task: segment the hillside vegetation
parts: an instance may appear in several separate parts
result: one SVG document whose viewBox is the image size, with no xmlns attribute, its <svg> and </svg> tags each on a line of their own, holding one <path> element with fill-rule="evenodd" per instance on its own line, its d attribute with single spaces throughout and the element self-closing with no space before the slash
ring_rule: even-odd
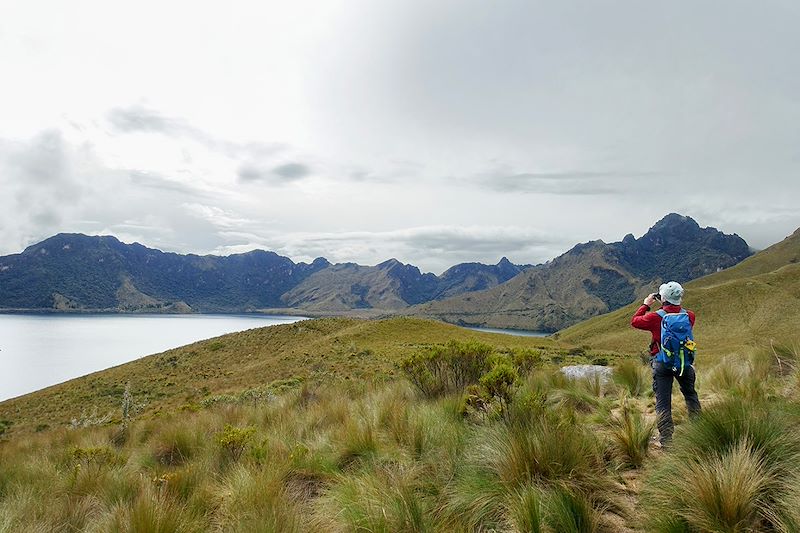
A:
<svg viewBox="0 0 800 533">
<path fill-rule="evenodd" d="M 783 352 L 779 362 L 767 351 L 710 368 L 700 390 L 705 411 L 697 421 L 687 422 L 685 407 L 675 401 L 676 445 L 667 455 L 652 446 L 653 408 L 646 368 L 632 359 L 616 363 L 614 382 L 592 379 L 568 380 L 553 367 L 553 358 L 538 350 L 506 350 L 473 341 L 418 348 L 401 361 L 404 378 L 386 382 L 273 383 L 270 389 L 212 396 L 190 408 L 154 417 L 138 410 L 136 395 L 124 394 L 115 420 L 82 420 L 86 427 L 53 429 L 35 434 L 16 433 L 0 444 L 0 531 L 169 532 L 384 532 L 489 531 L 550 533 L 796 531 L 800 525 L 800 377 L 797 352 Z"/>
<path fill-rule="evenodd" d="M 412 318 L 396 318 L 374 321 L 339 318 L 326 318 L 255 329 L 227 335 L 166 351 L 0 403 L 0 419 L 14 421 L 13 431 L 29 431 L 39 426 L 62 427 L 76 420 L 103 416 L 117 410 L 128 383 L 135 398 L 146 404 L 145 414 L 149 416 L 182 408 L 191 409 L 210 396 L 238 392 L 247 389 L 260 390 L 285 380 L 292 382 L 381 382 L 396 377 L 398 362 L 420 348 L 453 340 L 479 340 L 502 351 L 521 349 L 552 350 L 554 355 L 578 361 L 588 360 L 582 357 L 568 356 L 551 339 L 524 337 L 478 332 L 434 321 Z"/>
<path fill-rule="evenodd" d="M 718 356 L 734 353 L 741 354 L 756 347 L 768 346 L 774 342 L 792 342 L 800 340 L 797 326 L 800 322 L 800 229 L 787 238 L 726 270 L 697 279 L 685 285 L 686 293 L 684 306 L 697 312 L 696 333 L 700 354 Z M 591 319 L 561 331 L 557 337 L 568 343 L 588 344 L 595 348 L 627 353 L 637 352 L 649 342 L 647 334 L 629 327 L 630 318 L 638 306 L 638 302 L 617 311 Z"/>
</svg>

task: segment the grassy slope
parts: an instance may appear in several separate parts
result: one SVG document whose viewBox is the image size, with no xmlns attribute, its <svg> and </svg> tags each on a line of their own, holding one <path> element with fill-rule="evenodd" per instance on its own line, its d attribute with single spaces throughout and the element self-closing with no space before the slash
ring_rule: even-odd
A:
<svg viewBox="0 0 800 533">
<path fill-rule="evenodd" d="M 0 403 L 0 420 L 14 421 L 14 431 L 30 430 L 41 424 L 57 427 L 68 424 L 72 419 L 95 412 L 99 415 L 112 412 L 118 417 L 122 393 L 129 381 L 135 400 L 147 402 L 147 413 L 155 414 L 194 404 L 207 396 L 262 387 L 277 379 L 298 378 L 317 381 L 380 380 L 394 376 L 396 362 L 421 347 L 454 339 L 464 340 L 473 339 L 501 348 L 534 348 L 554 345 L 552 340 L 477 332 L 434 321 L 411 318 L 396 318 L 378 321 L 330 318 L 256 329 L 227 335 L 150 356 Z"/>
<path fill-rule="evenodd" d="M 696 334 L 701 353 L 712 355 L 735 353 L 753 346 L 769 344 L 772 339 L 785 341 L 798 338 L 797 325 L 800 321 L 800 229 L 794 234 L 731 268 L 693 281 L 686 285 L 687 294 L 684 304 L 698 314 Z M 630 318 L 639 304 L 633 304 L 614 312 L 582 322 L 559 333 L 560 340 L 571 343 L 586 344 L 596 348 L 625 352 L 639 352 L 648 342 L 647 334 L 629 327 Z"/>
</svg>

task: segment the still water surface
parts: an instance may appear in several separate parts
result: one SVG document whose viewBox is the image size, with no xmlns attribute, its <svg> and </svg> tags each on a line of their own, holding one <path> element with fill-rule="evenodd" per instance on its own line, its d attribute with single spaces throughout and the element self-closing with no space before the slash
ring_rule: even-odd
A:
<svg viewBox="0 0 800 533">
<path fill-rule="evenodd" d="M 133 360 L 140 357 L 228 333 L 270 325 L 291 323 L 303 319 L 299 317 L 255 315 L 0 315 L 0 401 L 31 392 L 38 389 Z"/>
</svg>

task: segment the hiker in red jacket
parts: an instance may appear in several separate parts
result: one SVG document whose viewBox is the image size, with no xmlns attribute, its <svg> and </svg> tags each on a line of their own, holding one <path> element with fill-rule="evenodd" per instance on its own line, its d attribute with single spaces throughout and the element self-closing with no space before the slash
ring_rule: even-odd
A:
<svg viewBox="0 0 800 533">
<path fill-rule="evenodd" d="M 700 413 L 701 408 L 698 396 L 695 390 L 696 375 L 693 365 L 688 365 L 679 372 L 673 367 L 658 360 L 658 355 L 661 350 L 662 314 L 678 314 L 684 312 L 680 304 L 685 291 L 679 283 L 672 281 L 660 286 L 659 291 L 648 296 L 632 317 L 631 324 L 634 328 L 650 331 L 652 338 L 650 345 L 651 364 L 653 377 L 653 389 L 656 399 L 657 423 L 662 447 L 667 446 L 671 440 L 674 429 L 671 405 L 673 379 L 677 379 L 691 417 Z M 661 312 L 649 312 L 656 299 L 660 299 L 662 303 Z M 685 310 L 692 328 L 695 322 L 695 314 L 691 311 Z"/>
</svg>

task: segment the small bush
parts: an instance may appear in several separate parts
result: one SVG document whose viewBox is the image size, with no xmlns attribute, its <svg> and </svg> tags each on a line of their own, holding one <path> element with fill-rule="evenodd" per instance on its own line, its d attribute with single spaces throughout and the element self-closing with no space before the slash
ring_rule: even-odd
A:
<svg viewBox="0 0 800 533">
<path fill-rule="evenodd" d="M 495 366 L 487 373 L 480 378 L 480 384 L 486 391 L 488 396 L 495 399 L 499 402 L 501 415 L 505 416 L 513 397 L 514 387 L 518 378 L 517 371 L 510 365 L 501 363 Z"/>
<path fill-rule="evenodd" d="M 464 342 L 451 341 L 444 346 L 438 346 L 417 352 L 401 362 L 400 367 L 415 387 L 425 396 L 431 398 L 450 393 L 463 391 L 468 385 L 478 383 L 481 376 L 487 369 L 489 357 L 493 354 L 493 350 L 491 346 L 472 341 Z"/>
<path fill-rule="evenodd" d="M 121 464 L 121 460 L 115 452 L 109 448 L 105 447 L 90 447 L 86 448 L 78 447 L 72 448 L 71 456 L 76 464 L 81 464 L 85 466 L 94 465 L 112 465 Z"/>
<path fill-rule="evenodd" d="M 229 458 L 234 460 L 238 460 L 246 449 L 248 445 L 255 433 L 255 427 L 237 427 L 227 424 L 222 432 L 217 435 L 217 441 Z"/>
<path fill-rule="evenodd" d="M 237 396 L 226 394 L 216 395 L 205 398 L 200 401 L 200 405 L 204 408 L 208 408 L 217 405 L 232 405 L 238 403 L 239 400 Z"/>
<path fill-rule="evenodd" d="M 526 375 L 530 373 L 535 369 L 541 366 L 543 362 L 542 354 L 539 350 L 525 349 L 521 349 L 513 351 L 512 356 L 513 363 L 516 367 L 521 375 Z"/>
</svg>

